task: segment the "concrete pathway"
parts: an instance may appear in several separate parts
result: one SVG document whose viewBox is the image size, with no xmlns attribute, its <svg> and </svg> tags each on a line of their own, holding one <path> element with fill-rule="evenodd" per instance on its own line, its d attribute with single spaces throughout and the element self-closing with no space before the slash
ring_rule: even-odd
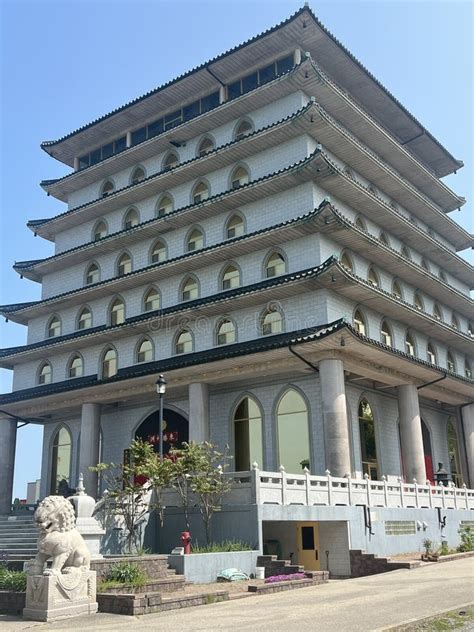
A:
<svg viewBox="0 0 474 632">
<path fill-rule="evenodd" d="M 253 597 L 210 605 L 143 616 L 139 618 L 102 614 L 85 618 L 76 618 L 69 621 L 46 624 L 31 622 L 0 616 L 0 630 L 4 632 L 30 630 L 54 630 L 58 632 L 65 630 L 104 630 L 114 631 L 135 629 L 146 630 L 174 630 L 190 632 L 202 631 L 210 632 L 217 631 L 288 632 L 292 630 L 301 630 L 329 632 L 364 632 L 380 630 L 454 609 L 474 602 L 474 557 L 458 561 L 424 566 L 410 571 L 401 570 L 375 576 L 347 580 L 333 581 L 326 585 L 295 590 L 272 595 Z"/>
</svg>

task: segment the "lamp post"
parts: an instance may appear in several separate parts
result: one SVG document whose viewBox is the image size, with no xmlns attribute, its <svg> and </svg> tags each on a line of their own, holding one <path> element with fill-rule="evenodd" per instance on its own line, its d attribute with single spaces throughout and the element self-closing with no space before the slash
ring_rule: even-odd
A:
<svg viewBox="0 0 474 632">
<path fill-rule="evenodd" d="M 163 397 L 166 391 L 166 385 L 167 383 L 162 374 L 160 374 L 156 382 L 156 390 L 158 394 L 159 398 L 159 449 L 160 461 L 164 460 L 163 459 Z"/>
</svg>

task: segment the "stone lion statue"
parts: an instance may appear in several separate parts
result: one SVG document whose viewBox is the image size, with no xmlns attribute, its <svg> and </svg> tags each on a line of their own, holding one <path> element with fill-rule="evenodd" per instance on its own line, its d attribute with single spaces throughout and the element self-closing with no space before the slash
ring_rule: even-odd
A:
<svg viewBox="0 0 474 632">
<path fill-rule="evenodd" d="M 90 569 L 90 553 L 84 540 L 75 527 L 75 513 L 72 505 L 64 496 L 47 496 L 39 505 L 35 513 L 35 521 L 40 533 L 38 540 L 38 552 L 34 560 L 27 570 L 29 575 L 54 575 L 71 573 Z M 52 557 L 52 568 L 44 569 L 45 562 Z"/>
</svg>

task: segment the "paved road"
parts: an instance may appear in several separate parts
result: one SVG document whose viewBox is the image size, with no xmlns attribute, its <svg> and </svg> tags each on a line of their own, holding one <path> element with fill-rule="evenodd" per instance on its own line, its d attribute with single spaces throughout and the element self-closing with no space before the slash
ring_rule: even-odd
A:
<svg viewBox="0 0 474 632">
<path fill-rule="evenodd" d="M 379 630 L 474 603 L 474 557 L 453 562 L 424 566 L 410 571 L 400 570 L 376 576 L 347 580 L 333 581 L 326 585 L 198 607 L 144 616 L 139 618 L 101 614 L 88 618 L 77 618 L 70 621 L 45 624 L 15 620 L 0 616 L 0 631 L 17 632 L 24 630 L 50 630 L 113 631 L 137 629 L 144 630 L 173 630 L 191 632 L 201 631 L 212 632 L 217 631 L 288 632 L 292 630 L 301 630 L 329 632 L 365 632 Z"/>
</svg>

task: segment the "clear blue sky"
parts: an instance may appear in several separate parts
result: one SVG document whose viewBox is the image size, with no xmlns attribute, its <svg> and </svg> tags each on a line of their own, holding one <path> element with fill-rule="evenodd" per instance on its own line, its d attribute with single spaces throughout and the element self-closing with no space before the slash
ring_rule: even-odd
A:
<svg viewBox="0 0 474 632">
<path fill-rule="evenodd" d="M 14 260 L 40 258 L 53 253 L 53 244 L 34 236 L 26 227 L 27 219 L 51 216 L 64 210 L 63 204 L 41 191 L 39 180 L 62 176 L 69 170 L 40 150 L 40 141 L 57 138 L 186 71 L 283 20 L 302 6 L 302 0 L 219 1 L 63 0 L 54 1 L 0 0 L 1 22 L 1 135 L 1 238 L 0 304 L 39 299 L 40 285 L 19 278 L 11 268 Z M 314 1 L 309 4 L 328 29 L 466 166 L 457 174 L 444 179 L 447 184 L 472 201 L 473 173 L 473 3 L 424 1 Z M 26 482 L 40 476 L 41 428 L 28 425 L 19 430 L 14 496 L 25 497 Z M 0 323 L 1 347 L 26 343 L 24 326 Z M 450 215 L 474 233 L 474 220 L 471 202 Z M 8 392 L 12 386 L 10 372 L 1 371 L 0 392 Z M 473 261 L 472 251 L 464 256 Z"/>
</svg>

